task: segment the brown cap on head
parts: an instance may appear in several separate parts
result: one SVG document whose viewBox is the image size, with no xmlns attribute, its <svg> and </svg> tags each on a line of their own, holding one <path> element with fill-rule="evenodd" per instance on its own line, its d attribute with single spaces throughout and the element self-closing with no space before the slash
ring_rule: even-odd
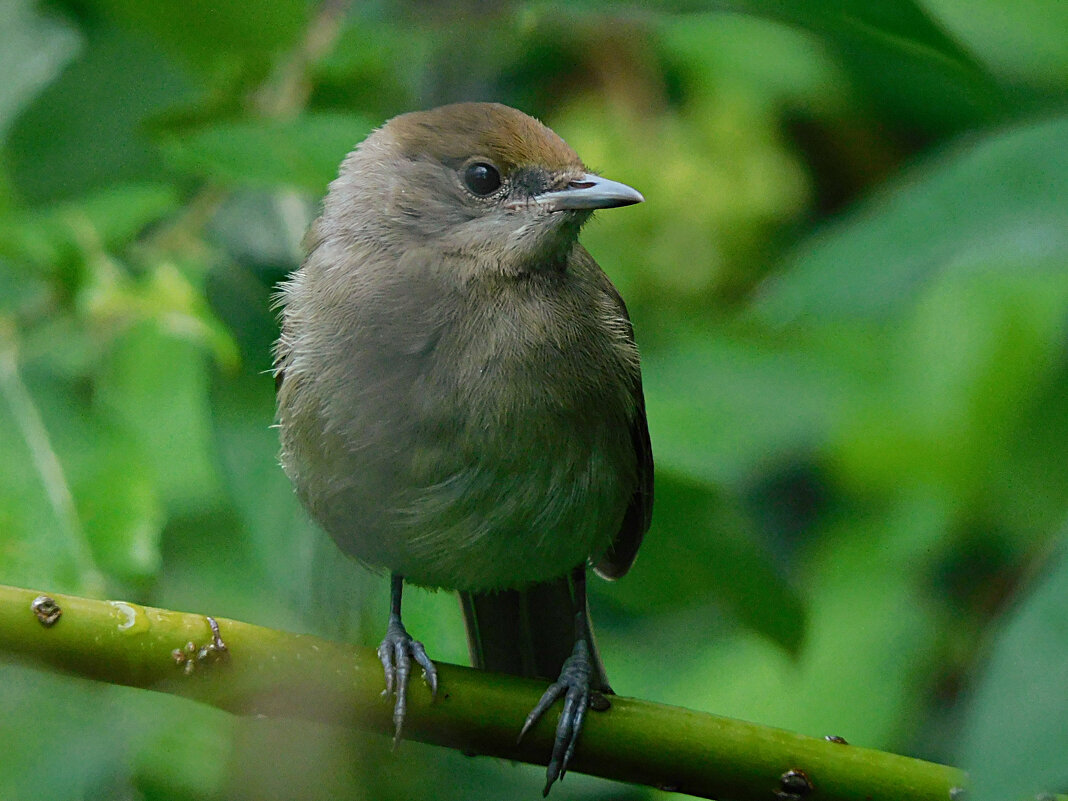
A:
<svg viewBox="0 0 1068 801">
<path fill-rule="evenodd" d="M 448 105 L 425 111 L 407 113 L 391 119 L 383 129 L 392 134 L 402 153 L 410 158 L 431 157 L 444 163 L 461 162 L 473 156 L 491 159 L 505 175 L 516 167 L 537 166 L 554 171 L 586 171 L 580 158 L 557 134 L 537 120 L 515 109 L 496 103 L 477 103 L 471 102 Z"/>
</svg>

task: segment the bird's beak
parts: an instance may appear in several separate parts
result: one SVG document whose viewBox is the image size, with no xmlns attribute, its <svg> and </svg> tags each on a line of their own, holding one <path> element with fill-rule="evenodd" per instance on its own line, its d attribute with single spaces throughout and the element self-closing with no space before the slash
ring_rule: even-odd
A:
<svg viewBox="0 0 1068 801">
<path fill-rule="evenodd" d="M 564 189 L 539 195 L 534 198 L 538 205 L 546 207 L 551 211 L 574 210 L 589 210 L 619 207 L 643 202 L 644 198 L 641 193 L 627 185 L 601 177 L 592 173 L 587 173 L 582 176 L 569 182 L 568 186 Z"/>
</svg>

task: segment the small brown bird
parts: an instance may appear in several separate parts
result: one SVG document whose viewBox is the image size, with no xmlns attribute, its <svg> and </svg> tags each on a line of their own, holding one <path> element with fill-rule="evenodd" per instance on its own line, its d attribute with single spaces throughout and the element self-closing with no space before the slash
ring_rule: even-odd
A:
<svg viewBox="0 0 1068 801">
<path fill-rule="evenodd" d="M 275 357 L 283 465 L 306 508 L 348 555 L 392 575 L 391 613 L 380 651 L 388 693 L 395 691 L 395 737 L 401 736 L 412 659 L 424 670 L 432 693 L 437 693 L 437 673 L 422 644 L 409 635 L 400 619 L 403 582 L 460 591 L 475 666 L 554 681 L 522 726 L 520 738 L 557 698 L 564 697 L 544 792 L 567 771 L 593 689 L 610 693 L 589 626 L 585 584 L 588 563 L 602 576 L 615 579 L 628 571 L 650 522 L 653 472 L 637 351 L 624 302 L 577 237 L 593 210 L 642 202 L 636 190 L 591 173 L 561 137 L 531 117 L 501 104 L 465 103 L 397 116 L 372 134 L 345 159 L 307 239 L 308 257 L 280 291 L 283 326 Z"/>
</svg>

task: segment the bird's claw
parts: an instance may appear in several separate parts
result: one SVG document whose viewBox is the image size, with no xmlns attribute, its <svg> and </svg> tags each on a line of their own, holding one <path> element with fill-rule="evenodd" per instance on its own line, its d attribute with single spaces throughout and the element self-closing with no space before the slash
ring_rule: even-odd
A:
<svg viewBox="0 0 1068 801">
<path fill-rule="evenodd" d="M 541 716 L 563 695 L 564 699 L 563 709 L 558 720 L 552 753 L 547 769 L 547 780 L 542 796 L 547 796 L 553 783 L 558 779 L 563 779 L 575 750 L 590 701 L 590 676 L 592 668 L 587 644 L 584 639 L 576 642 L 572 655 L 563 664 L 559 679 L 549 686 L 527 717 L 519 735 L 519 742 Z"/>
<path fill-rule="evenodd" d="M 422 643 L 412 638 L 399 620 L 391 620 L 385 637 L 379 646 L 377 652 L 384 669 L 386 687 L 382 694 L 386 696 L 395 693 L 393 720 L 395 729 L 393 743 L 394 750 L 400 742 L 403 725 L 407 709 L 407 692 L 413 659 L 422 668 L 431 691 L 432 698 L 436 697 L 438 686 L 438 674 Z"/>
</svg>

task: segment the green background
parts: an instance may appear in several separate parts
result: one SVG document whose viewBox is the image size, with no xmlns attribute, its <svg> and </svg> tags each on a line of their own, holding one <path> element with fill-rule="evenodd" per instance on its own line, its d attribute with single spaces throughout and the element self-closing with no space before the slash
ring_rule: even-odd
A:
<svg viewBox="0 0 1068 801">
<path fill-rule="evenodd" d="M 385 623 L 386 581 L 346 563 L 305 518 L 277 464 L 269 351 L 276 329 L 271 287 L 300 262 L 300 239 L 344 153 L 392 114 L 461 99 L 498 99 L 541 117 L 603 174 L 641 189 L 648 202 L 593 219 L 582 239 L 628 299 L 641 348 L 658 483 L 654 525 L 633 572 L 617 584 L 592 583 L 592 609 L 616 691 L 959 765 L 974 771 L 976 801 L 1068 788 L 1068 564 L 1063 534 L 1068 502 L 1068 6 L 1059 0 L 846 0 L 552 4 L 331 3 L 237 0 L 0 0 L 0 582 L 153 604 L 375 644 Z M 392 757 L 386 739 L 294 722 L 244 720 L 165 696 L 80 681 L 0 662 L 0 798 L 13 799 L 538 798 L 542 771 L 409 743 Z M 466 648 L 453 596 L 410 591 L 405 620 L 438 660 L 465 662 Z M 553 798 L 640 798 L 656 793 L 570 774 Z"/>
</svg>

